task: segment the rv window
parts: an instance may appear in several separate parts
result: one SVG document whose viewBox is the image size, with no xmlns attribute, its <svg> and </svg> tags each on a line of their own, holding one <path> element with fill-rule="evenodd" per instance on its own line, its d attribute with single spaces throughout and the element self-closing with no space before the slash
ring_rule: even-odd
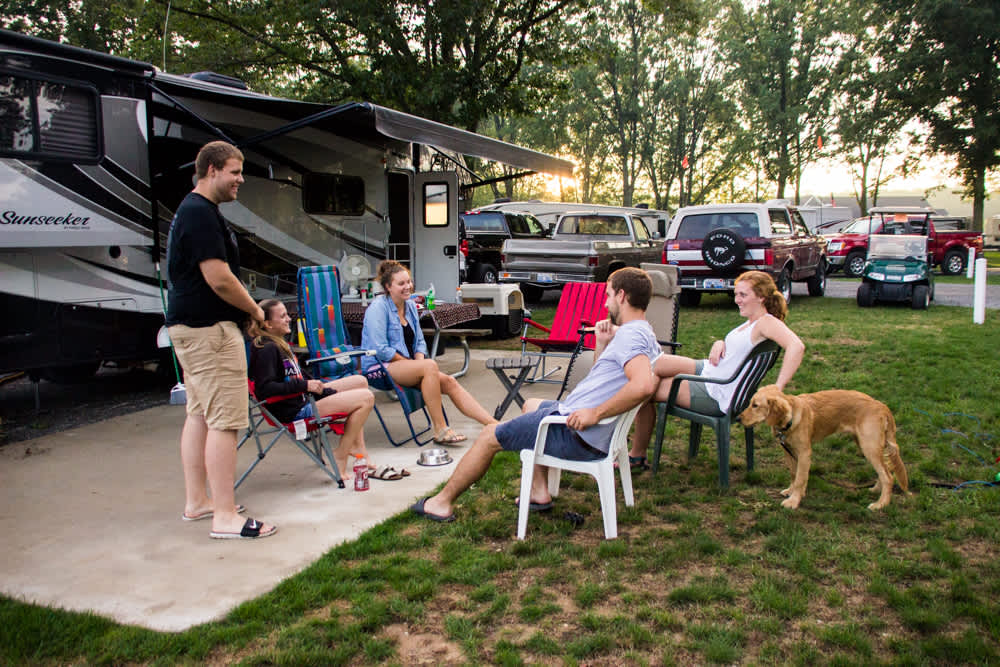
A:
<svg viewBox="0 0 1000 667">
<path fill-rule="evenodd" d="M 444 227 L 448 225 L 448 188 L 447 184 L 441 183 L 426 183 L 423 187 L 424 215 L 424 226 L 431 227 Z"/>
<path fill-rule="evenodd" d="M 305 213 L 347 216 L 362 216 L 365 210 L 365 188 L 364 181 L 361 177 L 350 175 L 312 172 L 304 174 L 302 190 L 302 206 Z"/>
<path fill-rule="evenodd" d="M 61 159 L 79 162 L 97 162 L 102 158 L 99 104 L 96 90 L 86 87 L 33 79 L 16 75 L 0 73 L 0 155 L 42 159 Z"/>
</svg>

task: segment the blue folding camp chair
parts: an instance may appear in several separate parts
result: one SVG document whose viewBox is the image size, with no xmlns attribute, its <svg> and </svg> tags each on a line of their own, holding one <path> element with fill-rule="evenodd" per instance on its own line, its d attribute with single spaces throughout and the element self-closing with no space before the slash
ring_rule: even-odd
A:
<svg viewBox="0 0 1000 667">
<path fill-rule="evenodd" d="M 327 378 L 338 378 L 359 372 L 353 357 L 347 355 L 355 349 L 350 345 L 342 311 L 339 270 L 334 266 L 309 266 L 298 269 L 298 316 L 305 321 L 303 333 L 309 353 L 307 362 L 315 376 Z M 394 438 L 382 412 L 376 403 L 375 411 L 390 443 L 397 447 L 412 441 L 420 447 L 433 439 L 432 423 L 419 390 L 402 386 L 393 382 L 384 366 L 380 362 L 365 375 L 372 388 L 388 392 L 397 398 L 405 416 L 410 436 L 398 440 Z M 414 426 L 412 414 L 422 412 L 426 425 Z"/>
</svg>

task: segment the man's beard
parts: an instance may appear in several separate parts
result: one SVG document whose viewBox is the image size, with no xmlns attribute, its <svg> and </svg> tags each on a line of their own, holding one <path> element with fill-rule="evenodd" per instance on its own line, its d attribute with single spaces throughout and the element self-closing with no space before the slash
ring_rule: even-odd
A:
<svg viewBox="0 0 1000 667">
<path fill-rule="evenodd" d="M 612 325 L 618 325 L 618 312 L 612 312 L 610 309 L 608 312 L 608 318 Z"/>
</svg>

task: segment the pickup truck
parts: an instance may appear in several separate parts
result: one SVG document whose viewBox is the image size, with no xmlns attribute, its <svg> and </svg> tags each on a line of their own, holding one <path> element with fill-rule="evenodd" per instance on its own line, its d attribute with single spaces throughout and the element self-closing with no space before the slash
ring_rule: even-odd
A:
<svg viewBox="0 0 1000 667">
<path fill-rule="evenodd" d="M 932 266 L 938 266 L 945 275 L 957 275 L 965 270 L 970 248 L 975 248 L 978 255 L 983 251 L 983 235 L 977 232 L 935 229 L 933 209 L 921 207 L 873 207 L 868 216 L 856 219 L 852 224 L 835 234 L 827 235 L 827 255 L 831 272 L 842 268 L 846 276 L 859 277 L 863 271 L 868 248 L 868 234 L 906 234 L 927 235 Z"/>
<path fill-rule="evenodd" d="M 784 200 L 773 200 L 765 203 L 738 203 L 690 206 L 679 209 L 670 223 L 663 248 L 662 263 L 678 266 L 681 306 L 698 306 L 703 293 L 732 293 L 738 274 L 750 270 L 759 270 L 771 275 L 786 302 L 790 301 L 793 281 L 806 282 L 810 296 L 823 296 L 826 286 L 825 242 L 823 237 L 811 232 L 799 212 Z"/>
<path fill-rule="evenodd" d="M 460 282 L 465 283 L 497 283 L 501 264 L 501 253 L 503 242 L 511 238 L 538 239 L 547 237 L 548 233 L 543 224 L 530 214 L 501 211 L 489 211 L 477 209 L 459 214 L 459 248 L 465 260 L 465 268 L 460 270 Z"/>
<path fill-rule="evenodd" d="M 624 213 L 617 214 L 584 212 L 569 212 L 560 216 L 550 239 L 507 239 L 503 245 L 501 282 L 517 282 L 526 301 L 537 303 L 546 289 L 555 289 L 572 282 L 605 282 L 610 273 L 627 266 L 639 267 L 642 262 L 656 263 L 660 258 L 658 234 L 651 235 L 640 218 Z"/>
</svg>

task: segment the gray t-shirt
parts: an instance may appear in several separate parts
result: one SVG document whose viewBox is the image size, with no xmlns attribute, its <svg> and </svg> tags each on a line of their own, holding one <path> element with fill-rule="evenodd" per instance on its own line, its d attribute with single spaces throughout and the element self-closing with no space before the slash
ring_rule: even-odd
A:
<svg viewBox="0 0 1000 667">
<path fill-rule="evenodd" d="M 635 320 L 620 326 L 614 336 L 586 376 L 559 406 L 560 414 L 567 415 L 578 409 L 598 407 L 619 392 L 629 382 L 623 370 L 627 363 L 640 354 L 647 355 L 651 365 L 662 352 L 650 324 L 644 320 Z M 605 425 L 595 425 L 578 433 L 587 444 L 607 453 L 614 428 L 614 423 Z"/>
</svg>

